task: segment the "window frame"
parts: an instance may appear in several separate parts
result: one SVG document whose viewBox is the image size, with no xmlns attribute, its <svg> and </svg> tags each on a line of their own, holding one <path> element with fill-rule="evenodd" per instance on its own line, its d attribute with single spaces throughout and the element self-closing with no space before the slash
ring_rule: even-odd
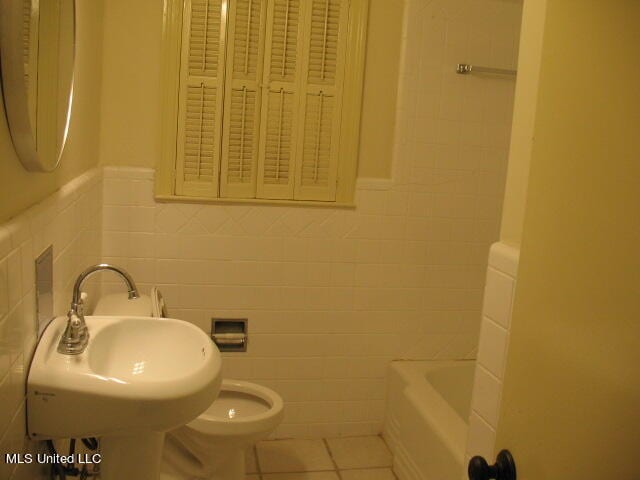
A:
<svg viewBox="0 0 640 480">
<path fill-rule="evenodd" d="M 214 197 L 185 196 L 176 194 L 177 142 L 179 115 L 179 98 L 183 17 L 185 9 L 185 0 L 164 0 L 162 46 L 161 90 L 162 94 L 161 105 L 162 114 L 161 153 L 156 165 L 155 180 L 155 199 L 162 201 L 176 201 L 192 203 L 242 203 L 299 205 L 329 207 L 353 207 L 357 175 L 364 76 L 369 0 L 349 0 L 349 10 L 346 57 L 341 110 L 341 125 L 338 152 L 338 168 L 335 201 L 298 200 L 292 199 L 280 200 L 256 198 L 223 198 L 218 195 Z M 226 3 L 234 0 L 222 0 Z"/>
</svg>

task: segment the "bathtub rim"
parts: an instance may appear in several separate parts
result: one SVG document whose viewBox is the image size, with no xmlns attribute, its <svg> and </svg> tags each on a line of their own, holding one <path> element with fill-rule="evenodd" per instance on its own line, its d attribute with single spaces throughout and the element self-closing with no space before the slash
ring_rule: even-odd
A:
<svg viewBox="0 0 640 480">
<path fill-rule="evenodd" d="M 390 365 L 391 371 L 399 375 L 405 385 L 403 393 L 421 417 L 443 442 L 459 463 L 463 465 L 466 447 L 469 419 L 461 417 L 454 409 L 428 381 L 425 376 L 430 371 L 446 367 L 466 367 L 473 370 L 475 366 L 476 360 L 393 360 Z"/>
</svg>

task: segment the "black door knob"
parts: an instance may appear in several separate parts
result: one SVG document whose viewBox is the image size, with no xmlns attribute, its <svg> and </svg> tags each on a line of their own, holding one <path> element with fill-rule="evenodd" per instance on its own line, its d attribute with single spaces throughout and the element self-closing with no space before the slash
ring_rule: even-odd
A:
<svg viewBox="0 0 640 480">
<path fill-rule="evenodd" d="M 469 480 L 516 480 L 516 469 L 514 460 L 511 454 L 508 450 L 501 450 L 498 455 L 495 464 L 490 466 L 483 457 L 475 456 L 469 461 L 468 468 L 468 472 Z"/>
</svg>

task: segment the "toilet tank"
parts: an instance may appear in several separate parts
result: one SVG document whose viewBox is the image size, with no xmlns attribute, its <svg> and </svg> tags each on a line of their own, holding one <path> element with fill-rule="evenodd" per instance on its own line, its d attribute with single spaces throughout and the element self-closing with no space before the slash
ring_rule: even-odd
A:
<svg viewBox="0 0 640 480">
<path fill-rule="evenodd" d="M 134 316 L 140 316 L 167 317 L 166 306 L 162 295 L 157 287 L 153 287 L 150 292 L 150 296 L 142 295 L 137 299 L 129 300 L 127 293 L 115 293 L 102 296 L 98 300 L 92 315 L 119 316 L 125 315 Z"/>
<path fill-rule="evenodd" d="M 142 295 L 136 299 L 128 300 L 128 293 L 114 293 L 103 296 L 99 298 L 92 314 L 94 315 L 113 316 L 152 316 L 152 309 L 150 296 Z"/>
</svg>

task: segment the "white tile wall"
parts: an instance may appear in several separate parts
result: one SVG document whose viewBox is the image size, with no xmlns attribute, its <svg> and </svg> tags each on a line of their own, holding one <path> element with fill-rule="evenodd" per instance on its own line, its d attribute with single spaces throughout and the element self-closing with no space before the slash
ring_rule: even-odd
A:
<svg viewBox="0 0 640 480">
<path fill-rule="evenodd" d="M 71 287 L 78 273 L 88 265 L 99 261 L 101 255 L 102 203 L 102 172 L 96 169 L 82 175 L 42 202 L 34 206 L 0 227 L 0 451 L 3 455 L 0 461 L 0 479 L 31 479 L 46 478 L 38 465 L 7 465 L 4 460 L 5 452 L 37 452 L 43 445 L 27 441 L 26 436 L 26 411 L 25 395 L 26 373 L 36 344 L 35 259 L 49 244 L 54 246 L 54 313 L 59 316 L 65 313 L 71 298 Z M 95 288 L 89 290 L 94 298 L 97 294 Z"/>
<path fill-rule="evenodd" d="M 497 242 L 491 247 L 483 308 L 483 316 L 478 355 L 476 367 L 466 453 L 468 460 L 471 456 L 478 455 L 484 456 L 488 461 L 493 458 L 496 432 L 497 428 L 509 335 L 513 298 L 515 293 L 519 253 L 519 249 Z"/>
<path fill-rule="evenodd" d="M 511 303 L 504 300 L 512 298 L 514 286 L 514 278 L 508 275 L 502 273 L 494 268 L 490 268 L 487 272 L 487 276 L 483 306 L 483 316 L 506 329 L 509 328 L 511 309 Z"/>
<path fill-rule="evenodd" d="M 103 254 L 107 260 L 126 267 L 144 288 L 159 284 L 174 316 L 185 319 L 208 331 L 211 317 L 249 317 L 250 339 L 248 354 L 225 356 L 225 375 L 257 381 L 278 390 L 287 402 L 286 417 L 276 436 L 329 436 L 379 433 L 382 424 L 386 365 L 393 358 L 432 359 L 474 358 L 477 349 L 488 246 L 498 238 L 510 128 L 514 81 L 506 79 L 457 76 L 456 63 L 466 62 L 513 68 L 516 59 L 520 3 L 500 0 L 411 0 L 407 2 L 393 180 L 359 180 L 356 211 L 321 208 L 294 208 L 279 206 L 169 204 L 153 202 L 151 169 L 111 168 L 105 169 Z M 104 289 L 121 288 L 107 282 Z"/>
<path fill-rule="evenodd" d="M 412 232 L 408 227 L 415 218 L 409 212 L 409 191 L 358 189 L 359 208 L 355 211 L 306 208 L 172 204 L 152 202 L 153 171 L 137 169 L 107 168 L 105 172 L 103 259 L 126 267 L 144 290 L 155 284 L 161 287 L 172 315 L 192 322 L 208 331 L 211 316 L 250 318 L 249 353 L 225 356 L 225 374 L 262 383 L 277 390 L 287 401 L 286 419 L 276 436 L 316 436 L 378 433 L 383 416 L 386 365 L 391 358 L 469 358 L 476 351 L 484 262 L 462 255 L 447 233 L 440 234 L 438 244 L 429 241 L 430 230 Z M 133 211 L 146 208 L 154 220 L 136 223 L 128 213 L 127 201 Z M 122 288 L 105 277 L 104 291 Z M 424 217 L 446 226 L 452 219 Z M 399 207 L 407 197 L 407 208 Z"/>
<path fill-rule="evenodd" d="M 429 194 L 433 210 L 442 215 L 469 220 L 467 237 L 495 240 L 495 233 L 500 217 L 495 214 L 500 208 L 509 143 L 515 81 L 509 78 L 476 75 L 462 76 L 455 73 L 458 62 L 512 69 L 516 68 L 522 5 L 518 0 L 406 0 L 406 6 L 399 97 L 394 176 L 397 184 Z"/>
</svg>

